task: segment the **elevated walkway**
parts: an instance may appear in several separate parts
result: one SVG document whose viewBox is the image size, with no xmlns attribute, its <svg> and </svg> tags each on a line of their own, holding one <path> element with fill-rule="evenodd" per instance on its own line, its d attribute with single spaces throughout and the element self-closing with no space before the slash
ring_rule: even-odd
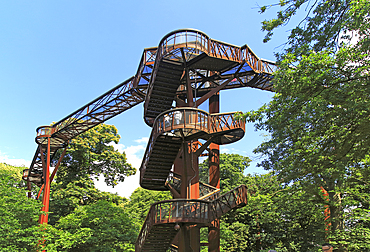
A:
<svg viewBox="0 0 370 252">
<path fill-rule="evenodd" d="M 171 108 L 176 96 L 185 96 L 192 93 L 196 96 L 205 94 L 217 86 L 224 84 L 220 89 L 227 89 L 245 87 L 250 87 L 272 91 L 272 74 L 276 69 L 275 63 L 257 57 L 247 45 L 237 46 L 229 44 L 209 38 L 205 33 L 192 29 L 183 29 L 174 31 L 166 35 L 160 42 L 158 47 L 152 47 L 144 49 L 136 74 L 64 118 L 51 126 L 44 126 L 37 129 L 36 141 L 38 145 L 25 180 L 43 174 L 43 164 L 49 155 L 52 161 L 57 150 L 66 146 L 71 139 L 101 123 L 145 101 L 144 108 L 144 118 L 146 123 L 152 126 L 156 117 Z M 50 153 L 47 153 L 47 143 L 50 139 Z M 187 76 L 186 69 L 191 72 Z M 190 87 L 186 85 L 186 81 L 190 83 Z M 49 134 L 44 134 L 47 130 Z"/>
<path fill-rule="evenodd" d="M 199 109 L 184 107 L 186 108 L 178 108 L 164 112 L 157 117 L 154 123 L 152 131 L 140 169 L 140 184 L 143 188 L 155 190 L 167 190 L 165 184 L 177 155 L 181 147 L 183 141 L 188 141 L 194 139 L 199 139 L 210 140 L 218 144 L 228 144 L 239 140 L 244 136 L 245 128 L 245 122 L 240 120 L 235 120 L 235 113 L 225 113 L 211 114 Z"/>
<path fill-rule="evenodd" d="M 160 42 L 157 48 L 156 58 L 146 96 L 144 107 L 144 120 L 150 126 L 152 126 L 156 117 L 161 113 L 171 108 L 172 104 L 175 100 L 175 96 L 183 93 L 188 95 L 192 92 L 202 95 L 211 89 L 226 82 L 222 89 L 227 89 L 247 86 L 267 90 L 272 90 L 271 77 L 276 68 L 274 63 L 263 59 L 259 59 L 247 45 L 241 47 L 229 44 L 209 38 L 205 33 L 192 29 L 184 29 L 174 31 L 166 35 Z M 194 85 L 199 82 L 201 85 Z M 190 82 L 192 86 L 187 85 Z"/>
<path fill-rule="evenodd" d="M 152 205 L 136 242 L 135 249 L 136 252 L 144 251 L 149 252 L 165 252 L 171 245 L 172 240 L 173 240 L 178 232 L 176 225 L 188 225 L 209 226 L 213 220 L 219 218 L 224 214 L 231 210 L 245 206 L 247 203 L 247 189 L 245 185 L 241 185 L 211 201 L 201 200 L 182 199 L 162 201 L 156 203 Z"/>
<path fill-rule="evenodd" d="M 29 170 L 25 171 L 24 178 L 30 191 L 32 182 L 41 187 L 39 194 L 43 190 L 43 211 L 48 212 L 50 184 L 57 168 L 49 178 L 49 169 L 56 153 L 61 148 L 65 149 L 56 167 L 59 166 L 69 141 L 82 133 L 139 104 L 144 102 L 144 122 L 153 128 L 140 169 L 140 185 L 144 188 L 155 190 L 166 190 L 170 188 L 180 191 L 181 179 L 171 175 L 171 170 L 180 149 L 184 147 L 187 141 L 202 139 L 208 144 L 213 143 L 221 145 L 232 143 L 241 139 L 245 133 L 245 123 L 235 119 L 235 113 L 210 113 L 196 109 L 204 102 L 222 90 L 249 87 L 272 91 L 272 74 L 276 69 L 275 63 L 258 58 L 248 46 L 237 46 L 212 39 L 203 32 L 192 29 L 184 29 L 171 32 L 162 39 L 157 47 L 145 48 L 135 75 L 51 126 L 42 126 L 37 129 L 36 142 L 38 146 Z M 178 230 L 178 226 L 185 225 L 208 226 L 226 212 L 245 205 L 247 201 L 246 186 L 241 186 L 219 197 L 219 189 L 199 182 L 200 199 L 181 199 L 158 202 L 151 207 L 136 244 L 136 251 L 167 251 Z M 198 157 L 207 145 L 196 150 L 191 150 Z M 47 217 L 40 223 L 47 223 Z M 171 246 L 174 251 L 176 246 Z"/>
</svg>

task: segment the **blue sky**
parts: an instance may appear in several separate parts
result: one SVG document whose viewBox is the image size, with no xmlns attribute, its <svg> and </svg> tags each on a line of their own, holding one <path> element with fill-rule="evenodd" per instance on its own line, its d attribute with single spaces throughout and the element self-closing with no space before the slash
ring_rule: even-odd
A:
<svg viewBox="0 0 370 252">
<path fill-rule="evenodd" d="M 277 47 L 285 42 L 289 28 L 284 26 L 268 44 L 261 43 L 265 34 L 261 31 L 261 21 L 275 16 L 275 9 L 263 15 L 258 13 L 257 5 L 271 4 L 271 1 L 141 1 L 18 1 L 0 1 L 0 162 L 29 166 L 37 146 L 34 140 L 36 128 L 59 120 L 135 74 L 144 48 L 157 46 L 162 37 L 172 30 L 183 28 L 194 28 L 204 32 L 214 39 L 241 46 L 247 43 L 260 58 L 275 60 L 274 53 L 282 49 Z M 122 138 L 117 148 L 126 152 L 130 163 L 139 168 L 151 129 L 143 121 L 143 105 L 141 104 L 106 122 L 116 126 Z M 274 93 L 247 88 L 221 92 L 221 112 L 242 111 L 257 109 L 272 98 Z M 259 159 L 252 152 L 263 139 L 262 132 L 255 132 L 252 124 L 247 126 L 247 133 L 240 142 L 220 147 L 222 152 L 235 153 L 251 157 L 254 161 L 247 172 L 265 172 L 255 166 Z M 128 179 L 113 190 L 126 197 L 138 186 L 138 176 Z M 100 188 L 105 189 L 99 182 Z"/>
</svg>

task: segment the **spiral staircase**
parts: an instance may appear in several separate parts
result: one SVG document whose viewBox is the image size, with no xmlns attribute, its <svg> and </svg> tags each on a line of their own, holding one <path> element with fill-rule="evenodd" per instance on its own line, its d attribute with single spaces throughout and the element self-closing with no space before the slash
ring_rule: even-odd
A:
<svg viewBox="0 0 370 252">
<path fill-rule="evenodd" d="M 196 181 L 197 191 L 196 198 L 190 194 L 186 194 L 189 180 L 187 171 L 191 165 L 184 161 L 183 165 L 177 166 L 180 155 L 192 155 L 197 158 L 209 149 L 210 144 L 230 144 L 241 139 L 245 133 L 245 123 L 237 119 L 235 113 L 218 113 L 200 110 L 199 106 L 217 95 L 222 90 L 248 87 L 264 90 L 273 91 L 272 74 L 276 69 L 275 63 L 257 57 L 247 45 L 239 47 L 209 38 L 205 33 L 192 29 L 184 29 L 171 32 L 162 39 L 157 47 L 145 48 L 136 75 L 125 81 L 51 126 L 42 126 L 37 129 L 36 142 L 38 146 L 29 169 L 25 169 L 23 177 L 30 191 L 32 182 L 41 188 L 37 197 L 43 192 L 43 212 L 48 212 L 50 185 L 66 150 L 69 141 L 78 135 L 143 102 L 144 102 L 144 121 L 152 130 L 140 169 L 140 185 L 144 188 L 152 190 L 170 190 L 176 199 L 158 202 L 152 205 L 136 243 L 136 251 L 186 251 L 172 242 L 176 234 L 190 226 L 207 227 L 224 214 L 232 209 L 244 206 L 247 202 L 247 191 L 245 186 L 240 186 L 222 195 L 217 187 Z M 65 149 L 56 165 L 53 174 L 49 174 L 50 165 L 59 149 Z M 180 170 L 179 174 L 173 173 L 174 167 Z M 47 223 L 47 215 L 39 222 Z M 200 143 L 194 148 L 193 142 Z"/>
</svg>

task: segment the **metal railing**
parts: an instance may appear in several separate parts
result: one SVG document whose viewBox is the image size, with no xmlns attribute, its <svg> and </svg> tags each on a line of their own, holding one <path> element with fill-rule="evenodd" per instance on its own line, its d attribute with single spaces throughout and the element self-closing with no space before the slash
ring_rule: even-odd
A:
<svg viewBox="0 0 370 252">
<path fill-rule="evenodd" d="M 250 49 L 248 45 L 245 45 L 241 47 L 230 44 L 212 39 L 206 34 L 198 30 L 192 29 L 181 29 L 172 32 L 163 37 L 159 44 L 158 48 L 156 61 L 158 62 L 166 55 L 179 48 L 191 48 L 196 49 L 198 54 L 204 52 L 213 57 L 239 62 L 246 61 L 251 68 L 256 72 L 264 72 L 270 74 L 274 72 L 276 66 L 274 62 L 273 62 L 258 58 L 254 52 Z"/>
<path fill-rule="evenodd" d="M 238 128 L 245 128 L 245 123 L 243 120 L 239 120 L 235 119 L 235 115 L 239 112 L 232 112 L 228 113 L 223 113 L 211 114 L 210 123 L 210 133 L 222 132 L 223 131 L 230 130 Z"/>
<path fill-rule="evenodd" d="M 167 178 L 167 183 L 171 185 L 176 191 L 180 192 L 181 188 L 181 175 L 173 172 L 170 172 L 168 177 Z"/>
<path fill-rule="evenodd" d="M 234 208 L 243 206 L 247 204 L 247 188 L 245 185 L 241 185 L 228 192 L 212 201 L 189 199 L 180 199 L 161 201 L 153 204 L 150 209 L 141 230 L 135 245 L 136 251 L 140 251 L 149 235 L 152 227 L 157 224 L 184 223 L 208 224 L 214 220 L 221 217 L 221 215 Z"/>
<path fill-rule="evenodd" d="M 225 213 L 229 211 L 234 208 L 239 207 L 245 206 L 247 203 L 247 199 L 248 195 L 247 188 L 245 185 L 241 185 L 220 196 L 220 197 L 216 199 L 211 202 L 212 206 L 212 213 L 214 213 L 213 219 L 214 218 L 215 219 L 219 218 Z"/>
<path fill-rule="evenodd" d="M 199 182 L 199 192 L 200 200 L 212 201 L 219 197 L 220 195 L 220 189 L 217 188 L 205 183 Z"/>
<path fill-rule="evenodd" d="M 234 114 L 238 112 L 212 114 L 196 108 L 182 107 L 184 108 L 178 108 L 163 112 L 162 114 L 158 115 L 154 122 L 153 127 L 140 169 L 142 179 L 151 154 L 153 149 L 156 138 L 160 135 L 164 134 L 168 136 L 176 137 L 179 139 L 182 137 L 190 137 L 195 134 L 201 132 L 205 134 L 211 134 L 220 133 L 223 131 L 240 130 L 244 132 L 245 128 L 245 122 L 241 120 L 236 120 Z M 242 137 L 244 134 L 239 137 L 239 135 L 235 136 L 230 142 L 233 142 Z"/>
<path fill-rule="evenodd" d="M 135 246 L 137 250 L 135 251 L 140 251 L 150 232 L 151 227 L 156 224 L 173 223 L 181 222 L 202 223 L 209 223 L 209 216 L 210 206 L 209 202 L 199 200 L 183 199 L 179 199 L 177 200 L 171 200 L 161 201 L 156 203 L 152 205 L 148 213 L 147 217 L 141 230 Z"/>
</svg>

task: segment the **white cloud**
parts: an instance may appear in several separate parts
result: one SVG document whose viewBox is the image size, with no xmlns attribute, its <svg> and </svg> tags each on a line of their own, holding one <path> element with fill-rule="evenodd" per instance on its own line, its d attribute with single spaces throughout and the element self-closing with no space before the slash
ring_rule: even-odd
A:
<svg viewBox="0 0 370 252">
<path fill-rule="evenodd" d="M 142 138 L 135 140 L 134 141 L 138 143 L 147 143 L 149 141 L 149 137 L 142 137 Z"/>
<path fill-rule="evenodd" d="M 228 148 L 221 146 L 220 147 L 220 153 L 224 153 L 229 154 L 231 153 L 231 150 Z"/>
<path fill-rule="evenodd" d="M 123 144 L 117 144 L 113 142 L 112 142 L 107 145 L 109 145 L 114 147 L 114 149 L 120 151 L 118 152 L 123 152 L 123 151 L 125 147 Z"/>
<path fill-rule="evenodd" d="M 10 157 L 7 154 L 3 153 L 0 150 L 0 163 L 4 163 L 15 166 L 22 166 L 29 167 L 31 163 L 32 162 L 24 159 L 18 159 Z"/>
</svg>

